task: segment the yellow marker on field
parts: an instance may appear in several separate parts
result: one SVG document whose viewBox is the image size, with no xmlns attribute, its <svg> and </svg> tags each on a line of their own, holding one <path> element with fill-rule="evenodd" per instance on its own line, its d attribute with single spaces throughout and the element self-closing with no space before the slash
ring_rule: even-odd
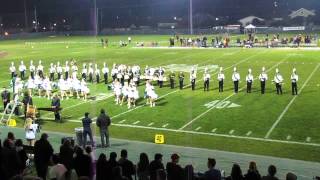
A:
<svg viewBox="0 0 320 180">
<path fill-rule="evenodd" d="M 8 119 L 7 125 L 11 127 L 16 127 L 16 120 L 14 119 L 10 119 L 9 121 Z"/>
<path fill-rule="evenodd" d="M 155 137 L 155 143 L 158 144 L 164 144 L 165 140 L 164 142 L 165 138 L 164 140 L 164 135 L 162 134 L 156 134 Z"/>
</svg>

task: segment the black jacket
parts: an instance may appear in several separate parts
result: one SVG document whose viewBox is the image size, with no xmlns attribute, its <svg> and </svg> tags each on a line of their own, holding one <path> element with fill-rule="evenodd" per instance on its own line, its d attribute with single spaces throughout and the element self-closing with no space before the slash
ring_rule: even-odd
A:
<svg viewBox="0 0 320 180">
<path fill-rule="evenodd" d="M 36 141 L 34 147 L 34 157 L 35 165 L 38 166 L 48 166 L 50 161 L 51 156 L 52 156 L 54 151 L 51 145 L 48 141 L 44 139 L 39 139 L 41 140 Z"/>
<path fill-rule="evenodd" d="M 110 126 L 111 122 L 111 120 L 109 116 L 104 113 L 101 113 L 97 119 L 97 125 L 100 129 L 105 130 L 109 127 L 107 126 Z"/>
</svg>

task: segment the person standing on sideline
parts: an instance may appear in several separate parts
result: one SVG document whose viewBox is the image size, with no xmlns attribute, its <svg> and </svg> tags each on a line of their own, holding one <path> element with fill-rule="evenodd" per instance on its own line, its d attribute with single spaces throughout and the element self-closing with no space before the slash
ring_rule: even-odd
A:
<svg viewBox="0 0 320 180">
<path fill-rule="evenodd" d="M 179 77 L 179 87 L 181 91 L 183 88 L 184 76 L 183 72 L 180 72 Z"/>
<path fill-rule="evenodd" d="M 60 99 L 57 94 L 55 94 L 52 100 L 51 105 L 51 106 L 54 110 L 55 119 L 56 121 L 60 121 L 61 119 L 59 110 L 60 106 Z"/>
<path fill-rule="evenodd" d="M 232 79 L 234 83 L 234 92 L 237 93 L 238 93 L 238 89 L 240 77 L 240 75 L 237 71 L 237 69 L 238 68 L 234 67 L 234 71 L 232 77 Z"/>
<path fill-rule="evenodd" d="M 266 82 L 268 79 L 268 77 L 265 71 L 265 67 L 262 67 L 262 71 L 260 75 L 259 74 L 259 78 L 261 86 L 261 94 L 264 94 L 265 92 L 265 86 Z"/>
<path fill-rule="evenodd" d="M 251 93 L 252 86 L 253 80 L 252 70 L 249 68 L 248 71 L 248 73 L 246 77 L 247 87 L 247 93 Z"/>
<path fill-rule="evenodd" d="M 220 68 L 220 72 L 218 73 L 218 77 L 217 77 L 219 84 L 219 92 L 223 92 L 223 88 L 225 76 L 223 72 L 223 68 L 221 66 Z"/>
<path fill-rule="evenodd" d="M 279 71 L 278 67 L 276 70 L 276 75 L 274 77 L 274 81 L 276 85 L 277 94 L 279 95 L 280 93 L 282 96 L 282 88 L 283 78 Z"/>
<path fill-rule="evenodd" d="M 293 68 L 293 72 L 291 76 L 291 80 L 292 84 L 291 82 L 292 86 L 292 95 L 297 95 L 298 94 L 297 90 L 297 86 L 298 76 L 296 72 L 296 68 Z"/>
<path fill-rule="evenodd" d="M 8 103 L 10 103 L 10 92 L 6 89 L 8 88 L 4 87 L 4 90 L 1 94 L 3 105 L 3 107 L 4 111 Z"/>
<path fill-rule="evenodd" d="M 109 116 L 107 115 L 106 114 L 104 109 L 101 109 L 101 112 L 98 118 L 96 123 L 100 130 L 101 142 L 101 146 L 104 147 L 108 147 L 110 146 L 109 141 L 109 132 L 108 128 L 111 124 L 111 120 Z M 106 141 L 103 139 L 106 138 Z"/>
<path fill-rule="evenodd" d="M 87 112 L 86 111 L 85 116 L 82 120 L 83 128 L 83 135 L 84 141 L 83 146 L 84 148 L 87 144 L 87 136 L 89 136 L 91 143 L 92 146 L 94 146 L 93 136 L 92 134 L 91 125 L 92 121 L 90 117 L 89 119 L 89 113 Z"/>
</svg>

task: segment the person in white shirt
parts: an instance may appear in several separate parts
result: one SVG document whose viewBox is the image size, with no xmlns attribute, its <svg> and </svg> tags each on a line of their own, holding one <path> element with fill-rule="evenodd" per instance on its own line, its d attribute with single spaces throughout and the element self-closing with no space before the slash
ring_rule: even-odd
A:
<svg viewBox="0 0 320 180">
<path fill-rule="evenodd" d="M 114 81 L 117 77 L 118 70 L 116 64 L 113 64 L 113 67 L 111 71 L 111 75 L 113 80 Z"/>
<path fill-rule="evenodd" d="M 72 83 L 72 88 L 75 93 L 76 93 L 77 99 L 80 99 L 79 92 L 81 92 L 81 83 L 79 79 L 75 78 L 73 78 Z"/>
<path fill-rule="evenodd" d="M 129 104 L 128 94 L 129 96 L 129 87 L 127 81 L 122 88 L 122 96 L 120 105 L 122 105 L 125 100 L 127 100 Z"/>
<path fill-rule="evenodd" d="M 206 69 L 205 72 L 203 76 L 204 86 L 204 91 L 209 91 L 209 87 L 210 77 L 211 77 L 208 71 Z"/>
<path fill-rule="evenodd" d="M 104 81 L 106 85 L 108 83 L 108 79 L 109 69 L 107 65 L 106 64 L 105 62 L 103 65 L 102 72 L 104 77 Z"/>
<path fill-rule="evenodd" d="M 128 108 L 131 108 L 131 106 L 135 107 L 136 105 L 136 101 L 139 97 L 139 93 L 137 89 L 135 84 L 133 83 L 131 83 L 129 87 L 128 100 Z"/>
<path fill-rule="evenodd" d="M 23 61 L 21 61 L 21 63 L 19 67 L 20 75 L 21 79 L 24 80 L 25 76 L 26 66 L 25 66 Z"/>
<path fill-rule="evenodd" d="M 132 40 L 132 39 L 129 35 L 128 40 L 129 45 L 130 44 Z"/>
<path fill-rule="evenodd" d="M 96 83 L 98 84 L 100 81 L 100 69 L 99 69 L 97 64 L 95 64 L 95 71 L 94 71 L 96 78 Z"/>
<path fill-rule="evenodd" d="M 42 78 L 44 78 L 44 74 L 43 69 L 44 68 L 42 64 L 42 62 L 40 59 L 37 67 L 37 71 L 38 75 Z"/>
<path fill-rule="evenodd" d="M 87 71 L 86 63 L 84 63 L 83 66 L 81 74 L 82 79 L 86 80 L 87 76 L 88 69 Z"/>
<path fill-rule="evenodd" d="M 248 73 L 246 77 L 247 87 L 247 93 L 251 93 L 252 85 L 254 79 L 252 73 L 252 71 L 249 67 L 248 72 Z"/>
<path fill-rule="evenodd" d="M 34 79 L 35 65 L 34 67 L 33 62 L 31 59 L 29 69 L 31 78 Z"/>
<path fill-rule="evenodd" d="M 75 79 L 77 78 L 78 66 L 77 68 L 76 62 L 73 62 L 72 66 L 71 67 L 72 74 L 72 78 Z"/>
<path fill-rule="evenodd" d="M 37 74 L 35 76 L 34 82 L 38 91 L 38 96 L 42 97 L 41 96 L 41 91 L 43 87 L 42 88 L 42 83 L 43 79 Z"/>
<path fill-rule="evenodd" d="M 11 78 L 13 78 L 16 73 L 16 68 L 13 61 L 12 63 L 11 61 L 11 65 L 9 69 L 11 74 Z"/>
<path fill-rule="evenodd" d="M 33 88 L 34 90 L 36 87 L 34 80 L 34 78 L 33 80 L 31 76 L 29 76 L 29 78 L 27 82 L 27 88 L 30 95 L 31 97 L 32 95 Z"/>
<path fill-rule="evenodd" d="M 56 71 L 57 71 L 58 79 L 59 81 L 61 79 L 63 70 L 62 65 L 61 67 L 60 62 L 57 62 Z"/>
<path fill-rule="evenodd" d="M 193 66 L 190 73 L 190 77 L 191 85 L 192 90 L 195 90 L 196 78 L 196 71 L 194 67 Z"/>
<path fill-rule="evenodd" d="M 120 99 L 122 92 L 122 86 L 120 82 L 116 79 L 114 82 L 114 91 L 116 104 L 120 104 Z"/>
<path fill-rule="evenodd" d="M 265 67 L 262 67 L 262 71 L 259 76 L 259 78 L 261 86 L 261 94 L 264 94 L 265 93 L 265 89 L 266 81 L 268 80 L 268 76 L 266 72 L 265 71 Z"/>
<path fill-rule="evenodd" d="M 66 178 L 66 174 L 68 170 L 67 169 L 64 165 L 59 163 L 59 156 L 57 154 L 53 154 L 51 158 L 53 163 L 53 167 L 52 165 L 51 167 L 48 174 L 50 180 L 65 180 Z"/>
<path fill-rule="evenodd" d="M 223 72 L 223 68 L 221 67 L 220 66 L 220 71 L 219 71 L 217 79 L 218 79 L 219 85 L 219 92 L 223 92 L 223 89 L 225 76 Z"/>
<path fill-rule="evenodd" d="M 69 72 L 70 70 L 69 63 L 70 62 L 66 61 L 64 69 L 65 75 L 65 79 L 66 81 L 69 77 Z"/>
<path fill-rule="evenodd" d="M 157 100 L 158 96 L 155 92 L 155 90 L 154 86 L 150 84 L 149 89 L 148 87 L 147 92 L 149 99 L 150 107 L 155 107 L 155 101 Z"/>
<path fill-rule="evenodd" d="M 280 73 L 279 69 L 277 67 L 276 72 L 276 73 L 274 77 L 274 81 L 276 86 L 276 90 L 278 95 L 281 94 L 282 94 L 282 88 L 283 78 L 281 74 Z"/>
<path fill-rule="evenodd" d="M 25 137 L 28 143 L 27 145 L 32 146 L 34 146 L 35 141 L 36 137 L 37 130 L 38 128 L 38 124 L 34 124 L 32 119 L 31 118 L 27 118 L 25 121 L 25 126 L 24 124 L 25 132 Z"/>
<path fill-rule="evenodd" d="M 298 93 L 297 89 L 297 85 L 298 79 L 299 79 L 297 74 L 296 72 L 296 68 L 293 68 L 292 72 L 293 71 L 291 75 L 291 79 L 292 91 L 292 95 L 297 95 Z"/>
<path fill-rule="evenodd" d="M 70 99 L 69 98 L 66 93 L 67 91 L 67 84 L 66 80 L 64 80 L 62 76 L 61 76 L 59 80 L 58 85 L 60 92 L 61 99 L 62 101 L 65 95 L 66 99 Z"/>
<path fill-rule="evenodd" d="M 240 78 L 240 74 L 237 72 L 237 68 L 235 67 L 234 67 L 234 71 L 232 77 L 232 78 L 234 85 L 234 92 L 237 93 L 238 93 L 239 85 Z"/>
<path fill-rule="evenodd" d="M 89 63 L 88 76 L 89 74 L 89 82 L 93 83 L 93 77 L 94 71 L 92 63 Z"/>
<path fill-rule="evenodd" d="M 50 81 L 54 81 L 54 75 L 56 71 L 56 67 L 52 64 L 54 63 L 51 63 L 50 66 L 49 70 L 50 78 L 49 77 Z"/>
<path fill-rule="evenodd" d="M 84 101 L 85 100 L 86 102 L 88 94 L 90 93 L 90 90 L 87 86 L 87 82 L 86 84 L 85 79 L 82 79 L 80 84 L 81 88 L 81 93 Z"/>
<path fill-rule="evenodd" d="M 45 97 L 47 97 L 47 99 L 50 99 L 51 95 L 52 87 L 52 83 L 48 77 L 46 76 L 44 80 L 43 81 L 43 88 L 45 91 L 46 92 Z"/>
</svg>

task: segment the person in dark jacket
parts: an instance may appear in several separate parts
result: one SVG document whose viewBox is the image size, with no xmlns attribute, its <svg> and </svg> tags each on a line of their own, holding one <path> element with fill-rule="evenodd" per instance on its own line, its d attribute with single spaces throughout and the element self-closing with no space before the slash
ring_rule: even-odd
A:
<svg viewBox="0 0 320 180">
<path fill-rule="evenodd" d="M 208 158 L 208 164 L 207 162 L 208 169 L 209 170 L 205 172 L 204 176 L 204 180 L 221 180 L 221 172 L 219 170 L 215 169 L 216 161 L 214 158 Z"/>
<path fill-rule="evenodd" d="M 67 170 L 66 177 L 69 177 L 71 175 L 72 165 L 74 151 L 71 145 L 71 144 L 70 140 L 66 139 L 60 147 L 60 151 L 59 155 L 60 163 L 64 165 L 68 171 Z"/>
<path fill-rule="evenodd" d="M 226 178 L 226 180 L 244 180 L 244 178 L 242 174 L 242 171 L 239 165 L 237 164 L 233 164 L 232 171 L 231 170 L 231 175 Z"/>
<path fill-rule="evenodd" d="M 86 177 L 90 178 L 92 176 L 91 172 L 92 168 L 92 165 L 90 156 L 86 155 L 81 147 L 76 147 L 75 153 L 76 151 L 76 157 L 74 157 L 73 162 L 73 166 L 79 178 L 80 177 Z"/>
<path fill-rule="evenodd" d="M 30 104 L 32 106 L 33 105 L 33 101 L 32 98 L 28 92 L 25 92 L 24 95 L 22 102 L 24 106 L 24 114 L 26 119 L 27 117 L 27 109 Z"/>
<path fill-rule="evenodd" d="M 23 148 L 23 143 L 21 139 L 17 139 L 15 143 L 15 148 L 17 152 L 21 162 L 21 166 L 20 173 L 22 173 L 26 168 L 26 162 L 28 159 L 27 153 L 26 152 Z"/>
<path fill-rule="evenodd" d="M 87 136 L 89 136 L 91 143 L 92 147 L 94 147 L 93 134 L 92 136 L 91 125 L 92 121 L 90 117 L 89 119 L 89 113 L 87 112 L 86 111 L 85 116 L 82 120 L 83 128 L 83 135 L 84 141 L 83 146 L 84 148 L 87 144 Z"/>
<path fill-rule="evenodd" d="M 249 163 L 249 168 L 247 172 L 247 174 L 245 174 L 245 179 L 248 180 L 260 180 L 261 178 L 261 176 L 258 170 L 257 171 L 257 166 L 255 162 L 254 163 L 253 161 Z"/>
<path fill-rule="evenodd" d="M 128 155 L 127 150 L 123 149 L 122 151 L 121 149 L 121 157 L 118 162 L 122 169 L 123 176 L 127 177 L 130 180 L 132 180 L 132 177 L 135 173 L 135 169 L 134 165 L 131 161 L 127 159 Z"/>
<path fill-rule="evenodd" d="M 110 179 L 108 178 L 112 179 L 111 178 L 109 175 L 107 170 L 109 169 L 109 165 L 105 154 L 103 153 L 101 153 L 96 163 L 96 180 L 103 180 L 107 178 Z"/>
<path fill-rule="evenodd" d="M 184 178 L 184 171 L 182 167 L 178 164 L 179 162 L 179 158 L 180 158 L 178 154 L 172 154 L 171 157 L 171 162 L 168 162 L 166 166 L 167 174 L 167 179 L 170 180 L 183 180 Z"/>
<path fill-rule="evenodd" d="M 119 166 L 118 162 L 117 161 L 117 153 L 115 152 L 111 152 L 109 156 L 109 159 L 108 164 L 109 168 L 104 171 L 106 171 L 108 175 L 107 177 L 111 177 L 109 178 L 112 179 L 114 178 L 113 169 L 118 166 Z"/>
<path fill-rule="evenodd" d="M 2 99 L 3 103 L 3 108 L 5 109 L 7 105 L 10 101 L 10 93 L 4 86 L 4 90 L 1 94 Z"/>
<path fill-rule="evenodd" d="M 6 139 L 3 143 L 3 148 L 2 146 L 0 157 L 1 155 L 0 168 L 2 169 L 2 173 L 0 177 L 0 179 L 5 179 L 3 180 L 9 179 L 19 174 L 22 166 L 22 164 L 18 154 L 14 148 L 14 145 L 12 141 L 8 139 Z"/>
<path fill-rule="evenodd" d="M 139 180 L 149 180 L 149 159 L 146 153 L 141 153 L 140 156 L 139 163 L 138 161 L 137 168 L 137 175 Z"/>
<path fill-rule="evenodd" d="M 262 179 L 263 180 L 278 180 L 278 179 L 275 175 L 277 172 L 277 170 L 275 166 L 274 165 L 270 165 L 268 168 L 268 175 L 267 176 L 263 176 Z"/>
<path fill-rule="evenodd" d="M 40 140 L 36 141 L 34 147 L 34 158 L 35 166 L 37 171 L 37 175 L 43 179 L 46 180 L 46 177 L 50 160 L 51 156 L 52 156 L 54 151 L 51 145 L 48 140 L 48 135 L 45 133 L 44 132 L 41 136 Z"/>
<path fill-rule="evenodd" d="M 162 162 L 162 154 L 158 153 L 156 154 L 155 155 L 154 160 L 151 162 L 149 166 L 150 180 L 157 180 L 157 170 L 161 170 L 160 169 L 164 170 L 164 166 Z"/>
<path fill-rule="evenodd" d="M 109 116 L 107 115 L 106 114 L 104 109 L 101 109 L 101 112 L 98 118 L 96 123 L 100 130 L 101 142 L 101 146 L 104 147 L 108 147 L 110 146 L 109 141 L 109 134 L 108 127 L 110 126 L 111 122 L 111 120 Z M 105 139 L 106 137 L 106 141 Z"/>
</svg>

